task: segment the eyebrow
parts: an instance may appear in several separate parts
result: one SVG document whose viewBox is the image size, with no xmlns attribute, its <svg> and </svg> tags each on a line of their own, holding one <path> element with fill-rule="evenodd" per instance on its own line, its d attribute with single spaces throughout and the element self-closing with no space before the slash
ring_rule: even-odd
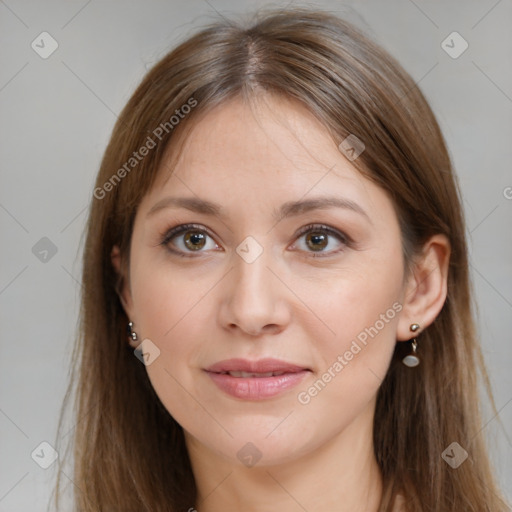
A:
<svg viewBox="0 0 512 512">
<path fill-rule="evenodd" d="M 358 204 L 351 200 L 345 198 L 334 196 L 319 196 L 308 199 L 296 201 L 290 201 L 283 204 L 278 210 L 274 210 L 273 215 L 274 221 L 279 222 L 286 218 L 303 214 L 315 210 L 324 210 L 334 208 L 340 208 L 353 211 L 363 216 L 371 223 L 373 223 L 364 209 Z M 196 213 L 214 216 L 221 218 L 227 217 L 221 205 L 210 201 L 194 197 L 166 197 L 155 204 L 149 211 L 146 217 L 150 217 L 160 210 L 168 208 L 183 208 Z"/>
</svg>

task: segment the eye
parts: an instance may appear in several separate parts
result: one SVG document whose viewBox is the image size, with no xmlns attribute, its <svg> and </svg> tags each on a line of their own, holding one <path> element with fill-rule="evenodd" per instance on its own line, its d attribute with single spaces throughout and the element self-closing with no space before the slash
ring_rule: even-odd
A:
<svg viewBox="0 0 512 512">
<path fill-rule="evenodd" d="M 351 240 L 348 236 L 334 229 L 324 225 L 310 225 L 301 229 L 298 234 L 299 240 L 304 236 L 304 245 L 298 244 L 306 252 L 312 253 L 307 256 L 317 257 L 322 257 L 341 252 L 345 247 L 350 245 Z M 338 241 L 338 245 L 342 245 L 337 250 L 335 249 L 326 251 L 325 248 L 330 246 L 333 238 Z"/>
<path fill-rule="evenodd" d="M 176 227 L 167 232 L 162 239 L 161 244 L 167 247 L 172 252 L 180 256 L 188 257 L 193 256 L 191 253 L 196 252 L 200 252 L 203 250 L 214 249 L 218 247 L 214 242 L 212 238 L 202 226 L 195 224 L 185 224 Z M 212 240 L 213 244 L 208 247 L 208 241 L 209 237 Z M 171 245 L 177 246 L 177 250 L 173 249 Z M 176 238 L 176 242 L 172 241 Z"/>
<path fill-rule="evenodd" d="M 193 257 L 194 252 L 200 253 L 204 250 L 214 250 L 219 248 L 207 231 L 203 226 L 196 224 L 183 224 L 175 227 L 165 233 L 162 237 L 161 244 L 174 254 L 184 257 Z M 303 250 L 313 257 L 325 257 L 339 252 L 349 245 L 350 247 L 351 240 L 348 236 L 339 231 L 324 225 L 308 225 L 301 229 L 296 236 L 300 239 L 305 236 L 304 245 L 295 243 L 293 247 L 299 244 L 299 249 Z M 332 238 L 337 240 L 340 248 L 326 251 L 325 249 L 330 247 Z M 208 239 L 212 240 L 210 246 L 208 246 Z"/>
</svg>

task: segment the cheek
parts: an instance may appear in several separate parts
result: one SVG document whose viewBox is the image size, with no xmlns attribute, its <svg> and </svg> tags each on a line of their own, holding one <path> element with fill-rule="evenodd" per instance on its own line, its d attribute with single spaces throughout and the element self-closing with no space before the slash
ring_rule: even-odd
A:
<svg viewBox="0 0 512 512">
<path fill-rule="evenodd" d="M 344 348 L 344 344 L 358 337 L 363 341 L 369 328 L 376 335 L 372 327 L 376 328 L 383 337 L 394 332 L 394 328 L 401 305 L 399 301 L 402 294 L 402 280 L 403 276 L 400 257 L 385 263 L 371 262 L 324 282 L 323 286 L 316 292 L 312 289 L 308 294 L 310 302 L 314 300 L 312 307 L 319 311 L 324 322 L 330 329 L 332 341 L 327 344 L 336 348 Z M 323 336 L 324 340 L 328 341 L 330 336 Z"/>
<path fill-rule="evenodd" d="M 200 278 L 192 272 L 181 272 L 151 265 L 145 265 L 141 262 L 134 273 L 132 284 L 132 291 L 137 319 L 137 326 L 142 338 L 151 340 L 158 348 L 160 355 L 146 369 L 154 390 L 171 415 L 180 423 L 204 413 L 199 404 L 190 398 L 194 395 L 198 369 L 193 366 L 208 349 L 208 340 L 205 333 L 212 332 L 211 326 L 215 325 L 215 311 L 208 299 L 208 293 L 217 281 L 211 274 Z M 142 272 L 143 267 L 152 270 Z"/>
<path fill-rule="evenodd" d="M 173 333 L 182 322 L 186 323 L 195 309 L 208 293 L 214 283 L 214 279 L 211 274 L 200 275 L 189 270 L 182 271 L 179 267 L 164 263 L 141 259 L 135 267 L 132 276 L 132 295 L 139 328 L 143 330 L 145 337 L 154 338 L 166 343 L 168 339 L 173 338 Z"/>
<path fill-rule="evenodd" d="M 322 290 L 312 308 L 322 313 L 322 320 L 329 326 L 330 331 L 322 327 L 323 335 L 316 338 L 317 343 L 315 349 L 320 361 L 314 388 L 301 387 L 303 400 L 298 400 L 302 404 L 309 404 L 316 414 L 321 414 L 321 407 L 329 403 L 344 403 L 343 409 L 335 413 L 339 420 L 348 410 L 354 413 L 370 401 L 375 395 L 387 371 L 396 343 L 396 330 L 401 307 L 403 269 L 400 254 L 393 253 L 393 257 L 369 262 L 358 269 L 328 283 Z"/>
<path fill-rule="evenodd" d="M 326 315 L 322 318 L 336 334 L 329 333 L 316 337 L 315 355 L 320 362 L 314 375 L 307 383 L 297 389 L 298 418 L 308 417 L 306 428 L 312 433 L 320 431 L 327 439 L 345 428 L 364 411 L 369 411 L 389 366 L 396 342 L 396 328 L 402 305 L 399 301 L 401 294 L 401 271 L 397 265 L 395 272 L 388 267 L 387 272 L 362 274 L 357 278 L 348 278 L 327 290 L 330 300 L 321 299 L 316 306 Z"/>
</svg>

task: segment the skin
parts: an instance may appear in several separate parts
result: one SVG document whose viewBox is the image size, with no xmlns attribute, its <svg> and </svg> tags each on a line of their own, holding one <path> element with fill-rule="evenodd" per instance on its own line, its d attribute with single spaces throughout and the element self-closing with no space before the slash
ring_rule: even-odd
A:
<svg viewBox="0 0 512 512">
<path fill-rule="evenodd" d="M 291 101 L 261 95 L 251 106 L 236 98 L 204 115 L 184 140 L 183 150 L 174 162 L 171 152 L 161 168 L 155 184 L 139 205 L 134 225 L 129 273 L 124 278 L 120 297 L 127 313 L 140 340 L 149 338 L 161 354 L 146 368 L 153 387 L 167 410 L 183 426 L 199 494 L 198 502 L 190 505 L 200 512 L 232 510 L 257 511 L 376 511 L 383 490 L 380 473 L 373 452 L 372 433 L 376 394 L 389 365 L 395 343 L 413 338 L 408 326 L 418 322 L 423 330 L 435 319 L 445 302 L 449 244 L 440 234 L 427 241 L 411 275 L 405 275 L 398 218 L 387 193 L 362 176 L 337 148 L 323 126 L 303 107 Z M 275 397 L 256 402 L 231 397 L 216 387 L 203 369 L 217 361 L 234 357 L 257 359 L 270 356 L 312 369 L 299 385 Z M 301 404 L 296 396 L 317 381 L 366 327 L 372 326 L 395 303 L 402 305 L 400 310 L 308 404 Z M 365 210 L 365 215 L 347 208 L 317 209 L 275 222 L 271 213 L 285 202 L 331 194 L 351 200 Z M 221 204 L 225 218 L 173 207 L 164 208 L 148 215 L 153 206 L 168 196 L 198 197 Z M 201 224 L 208 235 L 200 251 L 189 250 L 182 232 L 167 245 L 193 257 L 178 257 L 160 243 L 168 229 L 187 223 Z M 329 234 L 325 246 L 296 233 L 308 224 L 324 224 L 351 237 L 348 244 Z M 249 264 L 235 250 L 250 235 L 264 248 L 262 254 Z M 262 456 L 254 467 L 246 467 L 236 454 L 248 441 L 254 444 Z M 112 249 L 112 264 L 122 274 L 122 257 L 117 246 Z"/>
</svg>

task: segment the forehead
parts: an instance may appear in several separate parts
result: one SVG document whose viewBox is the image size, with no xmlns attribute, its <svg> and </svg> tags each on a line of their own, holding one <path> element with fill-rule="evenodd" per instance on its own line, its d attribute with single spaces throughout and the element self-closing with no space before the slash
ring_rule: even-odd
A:
<svg viewBox="0 0 512 512">
<path fill-rule="evenodd" d="M 295 196 L 315 192 L 349 189 L 362 195 L 370 182 L 341 153 L 326 127 L 300 103 L 285 98 L 266 95 L 258 97 L 249 103 L 239 98 L 234 98 L 200 115 L 171 143 L 161 164 L 153 190 L 186 190 L 190 193 L 209 192 L 224 195 L 235 189 L 240 193 L 245 190 L 253 195 L 259 192 L 267 196 L 272 192 L 290 194 Z"/>
</svg>

